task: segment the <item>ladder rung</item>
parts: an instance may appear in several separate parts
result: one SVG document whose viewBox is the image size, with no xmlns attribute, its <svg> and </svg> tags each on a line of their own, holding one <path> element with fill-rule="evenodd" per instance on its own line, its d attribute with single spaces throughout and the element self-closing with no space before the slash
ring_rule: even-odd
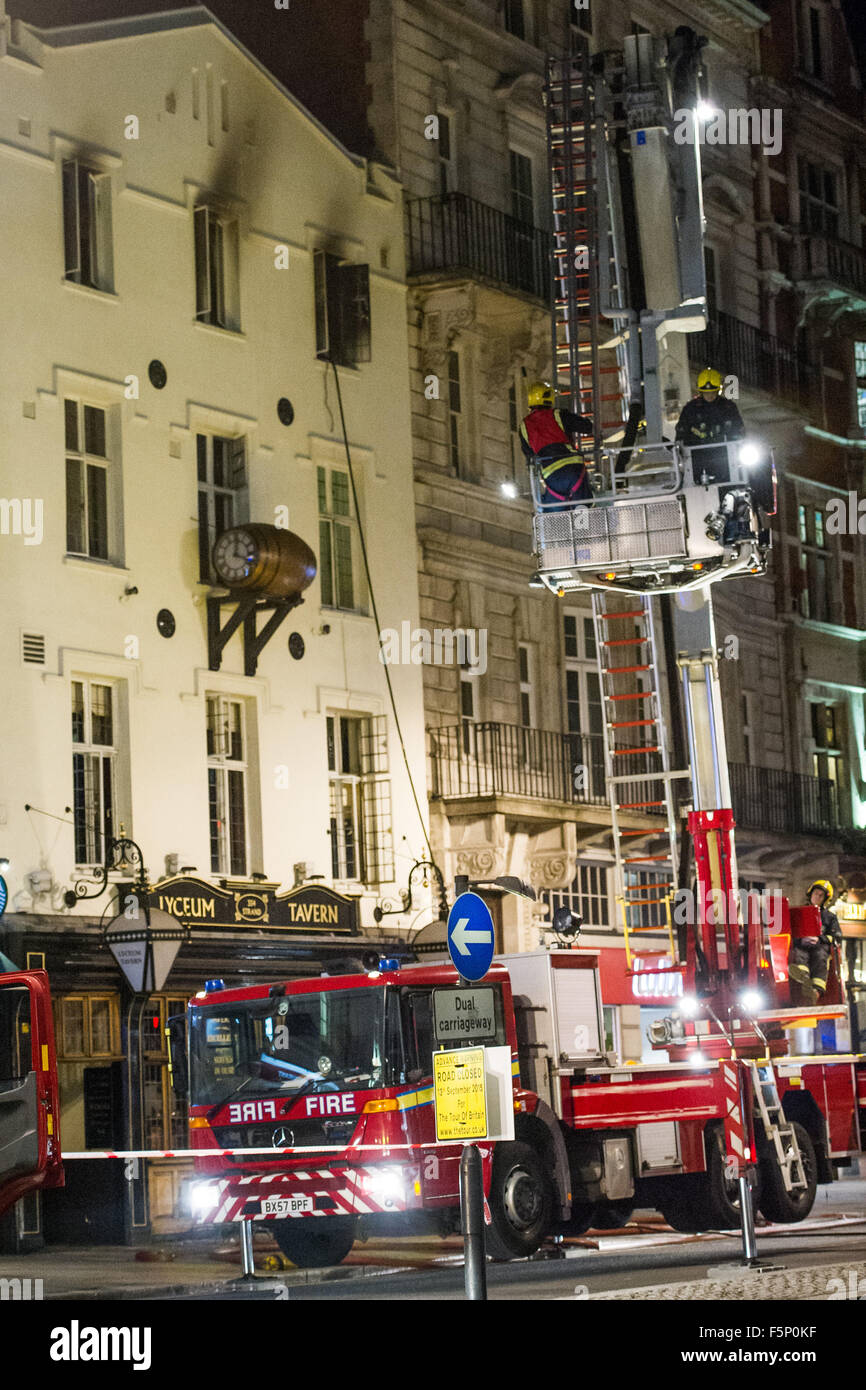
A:
<svg viewBox="0 0 866 1390">
<path fill-rule="evenodd" d="M 633 700 L 644 699 L 653 697 L 657 693 L 653 690 L 630 693 L 611 694 L 605 694 L 603 698 L 610 701 Z"/>
<path fill-rule="evenodd" d="M 630 894 L 639 893 L 654 892 L 663 887 L 673 888 L 673 883 L 653 882 L 654 883 L 643 885 L 630 885 L 628 890 Z"/>
<path fill-rule="evenodd" d="M 625 756 L 635 754 L 642 754 L 657 753 L 661 750 L 659 745 L 647 745 L 611 750 L 612 756 Z M 641 774 L 633 774 L 630 780 L 637 781 L 641 780 Z"/>
<path fill-rule="evenodd" d="M 667 932 L 668 927 L 666 922 L 652 925 L 635 927 L 629 926 L 628 931 L 629 935 L 645 933 L 653 933 L 657 934 L 661 932 Z"/>
<path fill-rule="evenodd" d="M 653 905 L 664 904 L 668 902 L 669 898 L 654 898 L 650 899 L 643 899 L 632 902 L 623 899 L 625 907 L 643 907 L 649 905 Z M 627 862 L 635 862 L 628 860 Z"/>
<path fill-rule="evenodd" d="M 602 674 L 607 675 L 612 675 L 622 673 L 644 672 L 652 669 L 648 663 L 643 665 L 637 665 L 617 667 L 602 668 Z"/>
<path fill-rule="evenodd" d="M 596 615 L 600 619 L 608 621 L 613 621 L 622 618 L 645 617 L 645 612 L 642 608 L 641 610 L 630 610 L 619 613 L 617 612 L 609 612 L 605 611 Z M 618 370 L 618 368 L 614 368 L 609 370 Z"/>
<path fill-rule="evenodd" d="M 652 855 L 634 856 L 626 858 L 623 862 L 630 863 L 670 861 L 671 858 L 670 853 L 661 853 L 663 854 Z"/>
<path fill-rule="evenodd" d="M 614 728 L 648 726 L 657 724 L 657 719 L 643 719 L 641 720 L 608 721 L 608 728 Z"/>
<path fill-rule="evenodd" d="M 630 809 L 652 806 L 663 806 L 667 803 L 663 800 L 658 801 L 642 801 L 631 803 L 617 803 L 617 810 Z"/>
<path fill-rule="evenodd" d="M 603 641 L 601 645 L 605 647 L 619 647 L 627 645 L 640 645 L 648 642 L 649 637 L 637 637 L 639 638 L 619 639 L 611 639 Z"/>
</svg>

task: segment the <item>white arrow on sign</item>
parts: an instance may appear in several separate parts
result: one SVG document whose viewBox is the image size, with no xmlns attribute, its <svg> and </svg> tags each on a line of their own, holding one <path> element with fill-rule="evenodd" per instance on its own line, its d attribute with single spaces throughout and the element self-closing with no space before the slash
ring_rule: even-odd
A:
<svg viewBox="0 0 866 1390">
<path fill-rule="evenodd" d="M 452 931 L 452 939 L 458 951 L 463 955 L 471 954 L 469 944 L 486 944 L 492 941 L 492 933 L 490 929 L 482 930 L 467 930 L 469 917 L 462 917 L 458 921 Z"/>
</svg>

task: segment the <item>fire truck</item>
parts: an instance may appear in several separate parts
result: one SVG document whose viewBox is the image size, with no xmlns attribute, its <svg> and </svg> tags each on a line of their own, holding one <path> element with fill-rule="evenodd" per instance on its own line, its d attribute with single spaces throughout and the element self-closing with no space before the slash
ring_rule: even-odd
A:
<svg viewBox="0 0 866 1390">
<path fill-rule="evenodd" d="M 47 974 L 43 971 L 23 972 L 0 972 L 0 1215 L 21 1198 L 34 1191 L 63 1185 L 59 1127 L 59 1096 L 51 1003 Z"/>
<path fill-rule="evenodd" d="M 533 471 L 535 583 L 560 597 L 584 592 L 591 604 L 605 713 L 604 779 L 610 799 L 612 846 L 628 968 L 636 974 L 650 954 L 683 979 L 679 1008 L 653 1030 L 658 1063 L 624 1066 L 604 1048 L 597 954 L 579 949 L 541 950 L 499 958 L 486 978 L 473 1041 L 511 1050 L 514 1138 L 481 1143 L 489 1254 L 501 1259 L 530 1255 L 547 1236 L 622 1225 L 636 1205 L 656 1207 L 678 1231 L 736 1227 L 747 1199 L 772 1222 L 800 1222 L 837 1168 L 859 1153 L 866 1112 L 866 1058 L 843 1051 L 794 1056 L 789 1043 L 796 1030 L 845 1021 L 846 1005 L 838 961 L 820 1005 L 797 994 L 787 964 L 792 939 L 822 932 L 817 909 L 780 903 L 771 920 L 739 891 L 711 594 L 713 584 L 766 571 L 776 482 L 773 454 L 761 440 L 719 440 L 698 449 L 675 443 L 675 423 L 690 392 L 687 335 L 707 327 L 698 117 L 702 40 L 685 26 L 669 37 L 629 36 L 622 51 L 550 61 L 545 92 L 551 185 L 554 387 L 561 402 L 592 421 L 592 438 L 582 444 L 592 482 L 591 505 L 551 505 Z M 466 988 L 451 965 L 381 963 L 374 969 L 233 990 L 215 982 L 190 1002 L 188 1020 L 190 1126 L 198 1176 L 191 1197 L 202 1222 L 270 1222 L 279 1247 L 298 1266 L 338 1263 L 360 1234 L 458 1230 L 460 1145 L 436 1143 L 433 1086 L 437 994 Z M 673 767 L 670 689 L 677 690 L 688 766 Z M 699 907 L 681 923 L 671 906 L 682 889 Z"/>
</svg>

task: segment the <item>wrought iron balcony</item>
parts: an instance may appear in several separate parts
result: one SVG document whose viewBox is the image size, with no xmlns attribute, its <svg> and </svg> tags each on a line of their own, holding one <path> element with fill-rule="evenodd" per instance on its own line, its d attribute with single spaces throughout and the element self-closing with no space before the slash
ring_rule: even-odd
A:
<svg viewBox="0 0 866 1390">
<path fill-rule="evenodd" d="M 742 383 L 803 406 L 808 405 L 814 390 L 816 375 L 814 366 L 794 348 L 780 339 L 720 311 L 702 334 L 689 334 L 687 340 L 690 360 L 696 365 L 717 367 L 725 376 L 729 373 L 737 376 Z"/>
<path fill-rule="evenodd" d="M 599 734 L 565 734 L 494 722 L 467 722 L 461 725 L 429 729 L 433 776 L 433 797 L 462 797 L 509 796 L 549 800 L 570 804 L 607 804 L 604 765 L 603 737 Z"/>
<path fill-rule="evenodd" d="M 550 293 L 549 261 L 551 242 L 549 233 L 460 193 L 452 193 L 410 200 L 406 204 L 406 222 L 409 276 L 431 279 L 445 275 L 478 277 L 496 284 L 521 291 L 547 303 Z"/>
<path fill-rule="evenodd" d="M 745 828 L 765 830 L 772 833 L 808 834 L 826 837 L 837 835 L 843 828 L 844 819 L 837 787 L 832 781 L 809 775 L 732 763 L 729 767 L 733 809 L 737 823 Z"/>
<path fill-rule="evenodd" d="M 433 798 L 513 797 L 552 801 L 568 805 L 607 805 L 602 734 L 554 733 L 499 722 L 466 722 L 460 725 L 429 729 Z M 843 829 L 844 817 L 835 783 L 808 775 L 731 763 L 729 767 L 734 817 L 740 826 L 767 832 L 835 836 Z M 679 794 L 688 795 L 686 782 Z"/>
<path fill-rule="evenodd" d="M 816 233 L 803 233 L 796 241 L 794 277 L 798 280 L 829 282 L 843 290 L 853 294 L 859 299 L 866 297 L 866 251 L 850 243 Z"/>
</svg>

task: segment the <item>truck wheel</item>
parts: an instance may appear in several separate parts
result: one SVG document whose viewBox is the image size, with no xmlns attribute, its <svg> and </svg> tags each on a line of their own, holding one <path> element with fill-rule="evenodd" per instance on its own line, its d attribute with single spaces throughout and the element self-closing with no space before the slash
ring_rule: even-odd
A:
<svg viewBox="0 0 866 1390">
<path fill-rule="evenodd" d="M 659 1208 L 667 1223 L 676 1230 L 689 1233 L 710 1230 L 739 1229 L 741 1218 L 738 1180 L 727 1178 L 725 1168 L 724 1129 L 718 1124 L 707 1134 L 707 1170 L 705 1174 L 684 1175 L 670 1180 L 671 1185 L 670 1194 L 661 1200 Z M 753 1203 L 759 1206 L 759 1193 L 753 1192 Z"/>
<path fill-rule="evenodd" d="M 487 1252 L 493 1259 L 504 1260 L 529 1256 L 538 1248 L 551 1226 L 552 1208 L 551 1187 L 541 1159 L 530 1145 L 517 1142 L 506 1142 L 496 1146 L 488 1201 L 492 1222 L 486 1229 Z"/>
<path fill-rule="evenodd" d="M 355 1241 L 356 1219 L 352 1217 L 324 1217 L 320 1218 L 290 1218 L 278 1220 L 272 1223 L 272 1233 L 282 1253 L 298 1268 L 330 1267 L 338 1264 L 348 1255 Z"/>
<path fill-rule="evenodd" d="M 805 1189 L 792 1193 L 786 1191 L 781 1170 L 776 1160 L 775 1150 L 765 1144 L 759 1160 L 763 1186 L 760 1209 L 765 1217 L 774 1222 L 787 1224 L 802 1221 L 811 1211 L 815 1199 L 817 1183 L 817 1162 L 813 1143 L 808 1133 L 800 1123 L 793 1122 L 792 1127 L 797 1139 L 807 1185 Z"/>
</svg>

